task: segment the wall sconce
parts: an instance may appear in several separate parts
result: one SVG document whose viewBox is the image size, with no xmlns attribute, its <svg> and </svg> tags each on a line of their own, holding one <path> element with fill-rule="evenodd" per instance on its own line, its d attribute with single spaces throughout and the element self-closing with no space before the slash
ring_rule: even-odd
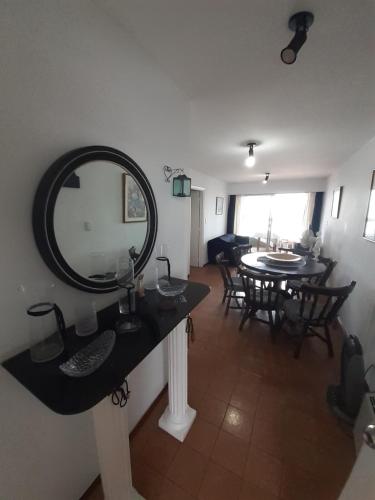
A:
<svg viewBox="0 0 375 500">
<path fill-rule="evenodd" d="M 265 173 L 265 177 L 262 181 L 263 184 L 267 184 L 269 180 L 270 174 L 271 173 Z"/>
<path fill-rule="evenodd" d="M 176 174 L 180 174 L 173 178 L 173 196 L 180 197 L 191 197 L 191 178 L 187 177 L 184 173 L 184 169 L 173 169 L 166 165 L 162 168 L 164 173 L 166 182 L 170 182 L 170 179 Z"/>
</svg>

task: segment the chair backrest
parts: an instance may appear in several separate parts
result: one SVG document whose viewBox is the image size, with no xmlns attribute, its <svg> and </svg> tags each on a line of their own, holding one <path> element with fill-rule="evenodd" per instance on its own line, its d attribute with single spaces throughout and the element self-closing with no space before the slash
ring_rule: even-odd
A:
<svg viewBox="0 0 375 500">
<path fill-rule="evenodd" d="M 232 248 L 233 258 L 236 266 L 239 267 L 241 266 L 241 257 L 246 254 L 251 253 L 252 245 L 248 244 L 250 245 L 240 245 Z"/>
<path fill-rule="evenodd" d="M 281 290 L 281 283 L 287 280 L 287 276 L 283 275 L 278 275 L 259 273 L 247 270 L 241 270 L 240 274 L 242 279 L 245 296 L 245 301 L 248 306 L 256 305 L 257 309 L 270 310 L 275 309 Z"/>
<path fill-rule="evenodd" d="M 215 259 L 222 277 L 224 286 L 226 288 L 233 286 L 233 283 L 231 274 L 228 261 L 224 259 L 224 252 L 220 252 L 220 253 L 216 255 Z"/>
<path fill-rule="evenodd" d="M 301 288 L 302 296 L 300 304 L 300 308 L 299 315 L 307 322 L 317 326 L 322 326 L 334 320 L 342 306 L 355 287 L 356 282 L 352 281 L 350 285 L 334 288 L 317 286 L 309 284 L 303 284 Z"/>
<path fill-rule="evenodd" d="M 336 266 L 338 262 L 326 257 L 319 256 L 318 258 L 318 262 L 322 263 L 326 266 L 326 270 L 324 272 L 319 278 L 316 284 L 319 286 L 325 286 L 325 285 L 331 274 L 333 270 Z"/>
</svg>

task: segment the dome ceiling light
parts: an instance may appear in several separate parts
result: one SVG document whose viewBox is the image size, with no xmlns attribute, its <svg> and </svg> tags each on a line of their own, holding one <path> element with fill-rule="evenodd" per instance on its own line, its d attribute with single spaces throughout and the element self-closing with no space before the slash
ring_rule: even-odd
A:
<svg viewBox="0 0 375 500">
<path fill-rule="evenodd" d="M 314 20 L 314 17 L 312 13 L 307 11 L 303 11 L 297 13 L 290 17 L 288 24 L 290 30 L 295 32 L 295 34 L 289 45 L 282 50 L 280 55 L 281 59 L 284 63 L 289 65 L 294 63 L 297 59 L 297 55 L 299 51 L 305 42 L 307 38 L 307 32 L 311 26 Z"/>
</svg>

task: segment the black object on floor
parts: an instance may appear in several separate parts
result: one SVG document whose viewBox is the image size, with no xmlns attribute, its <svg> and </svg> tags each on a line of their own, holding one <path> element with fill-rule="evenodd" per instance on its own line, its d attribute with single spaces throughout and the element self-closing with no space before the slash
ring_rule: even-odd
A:
<svg viewBox="0 0 375 500">
<path fill-rule="evenodd" d="M 357 336 L 350 335 L 345 337 L 341 355 L 341 379 L 339 385 L 330 385 L 327 390 L 327 402 L 333 414 L 347 423 L 353 425 L 359 411 L 364 394 L 369 390 L 365 378 L 365 372 L 362 347 Z"/>
</svg>

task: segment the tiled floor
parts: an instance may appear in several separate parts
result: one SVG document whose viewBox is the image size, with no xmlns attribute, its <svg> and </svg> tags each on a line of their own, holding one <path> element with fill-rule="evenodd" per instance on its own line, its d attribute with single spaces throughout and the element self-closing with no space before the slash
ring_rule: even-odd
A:
<svg viewBox="0 0 375 500">
<path fill-rule="evenodd" d="M 353 442 L 348 430 L 338 425 L 327 409 L 325 401 L 326 384 L 338 381 L 338 364 L 340 348 L 340 330 L 333 330 L 336 356 L 333 361 L 327 357 L 325 346 L 316 339 L 306 340 L 300 360 L 293 359 L 293 344 L 284 332 L 279 335 L 276 344 L 272 344 L 267 326 L 257 322 L 247 323 L 242 332 L 238 331 L 240 312 L 232 309 L 226 318 L 221 303 L 222 291 L 218 270 L 209 266 L 202 269 L 192 269 L 191 279 L 211 284 L 211 294 L 193 312 L 196 338 L 189 351 L 189 402 L 198 412 L 198 416 L 184 443 L 180 443 L 157 427 L 157 421 L 166 404 L 165 393 L 131 441 L 131 449 L 134 486 L 148 500 L 299 500 L 336 500 L 354 461 Z M 92 500 L 103 498 L 98 487 L 93 493 Z"/>
</svg>

